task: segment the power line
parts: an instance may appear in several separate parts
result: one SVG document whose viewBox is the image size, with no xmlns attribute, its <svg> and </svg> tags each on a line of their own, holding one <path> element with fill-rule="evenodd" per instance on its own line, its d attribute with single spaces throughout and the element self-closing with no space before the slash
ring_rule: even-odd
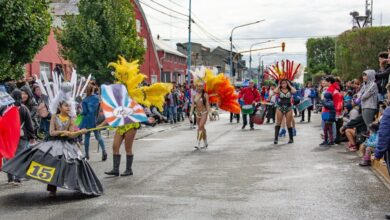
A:
<svg viewBox="0 0 390 220">
<path fill-rule="evenodd" d="M 153 0 L 149 0 L 152 2 L 168 10 L 178 14 L 184 16 L 188 18 L 189 16 L 186 14 L 179 12 L 168 7 L 157 2 Z"/>
<path fill-rule="evenodd" d="M 172 15 L 169 14 L 153 7 L 154 6 L 151 6 L 141 1 L 138 1 L 145 6 L 154 10 L 160 13 L 173 18 L 180 20 L 187 21 L 186 19 L 182 18 Z"/>
</svg>

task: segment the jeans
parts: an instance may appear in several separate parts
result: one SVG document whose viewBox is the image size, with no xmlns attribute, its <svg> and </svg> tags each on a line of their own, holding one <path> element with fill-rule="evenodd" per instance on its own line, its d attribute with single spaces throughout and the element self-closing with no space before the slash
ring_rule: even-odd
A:
<svg viewBox="0 0 390 220">
<path fill-rule="evenodd" d="M 333 130 L 333 124 L 335 123 L 329 122 L 324 122 L 324 141 L 328 143 L 330 143 L 334 141 Z"/>
<path fill-rule="evenodd" d="M 84 142 L 85 150 L 85 154 L 88 158 L 89 156 L 89 152 L 90 136 L 91 132 L 87 132 L 85 135 L 85 144 Z M 96 139 L 98 140 L 98 143 L 102 150 L 103 151 L 105 151 L 105 145 L 103 139 L 102 139 L 100 134 L 99 131 L 95 130 L 94 132 L 93 130 Z"/>
<path fill-rule="evenodd" d="M 177 118 L 177 107 L 175 106 L 169 106 L 168 110 L 169 114 L 168 120 L 171 121 L 172 121 L 176 122 Z"/>
</svg>

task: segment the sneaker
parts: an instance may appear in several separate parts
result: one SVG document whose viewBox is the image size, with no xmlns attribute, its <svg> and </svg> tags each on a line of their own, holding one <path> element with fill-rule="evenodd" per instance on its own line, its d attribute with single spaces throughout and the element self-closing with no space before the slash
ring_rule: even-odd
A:
<svg viewBox="0 0 390 220">
<path fill-rule="evenodd" d="M 327 145 L 332 146 L 336 144 L 333 142 L 331 142 Z"/>
<path fill-rule="evenodd" d="M 359 162 L 359 166 L 371 166 L 371 161 L 369 160 L 361 160 L 363 161 Z"/>
<path fill-rule="evenodd" d="M 250 130 L 254 130 L 254 127 L 251 127 Z"/>
<path fill-rule="evenodd" d="M 325 141 L 320 144 L 318 145 L 321 146 L 328 146 L 330 144 L 326 141 Z"/>
<path fill-rule="evenodd" d="M 243 125 L 241 129 L 245 129 L 246 125 Z"/>
<path fill-rule="evenodd" d="M 20 186 L 21 185 L 21 181 L 18 179 L 16 179 L 12 182 L 13 186 Z"/>
</svg>

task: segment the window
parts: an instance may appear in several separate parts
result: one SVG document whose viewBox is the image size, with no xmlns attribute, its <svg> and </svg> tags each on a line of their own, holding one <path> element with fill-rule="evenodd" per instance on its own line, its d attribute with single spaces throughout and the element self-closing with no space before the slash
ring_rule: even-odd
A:
<svg viewBox="0 0 390 220">
<path fill-rule="evenodd" d="M 46 73 L 46 76 L 51 79 L 51 73 L 50 75 L 51 69 L 51 67 L 50 63 L 44 62 L 40 62 L 40 70 L 41 74 L 42 72 Z"/>
<path fill-rule="evenodd" d="M 146 38 L 142 39 L 144 40 L 144 47 L 147 51 L 148 46 L 148 42 Z"/>
<path fill-rule="evenodd" d="M 139 34 L 141 31 L 141 27 L 142 29 L 141 25 L 141 21 L 138 19 L 136 19 L 136 29 Z"/>
<path fill-rule="evenodd" d="M 154 84 L 152 83 L 157 83 L 157 75 L 152 75 L 151 78 L 151 83 Z"/>
</svg>

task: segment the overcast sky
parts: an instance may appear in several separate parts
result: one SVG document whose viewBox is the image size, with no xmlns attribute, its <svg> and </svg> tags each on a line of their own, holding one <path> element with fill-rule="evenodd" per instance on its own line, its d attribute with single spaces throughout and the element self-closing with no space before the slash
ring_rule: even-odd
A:
<svg viewBox="0 0 390 220">
<path fill-rule="evenodd" d="M 264 22 L 238 29 L 234 32 L 233 41 L 239 51 L 248 50 L 251 44 L 266 41 L 261 38 L 275 38 L 273 42 L 253 47 L 258 48 L 280 45 L 282 41 L 286 42 L 286 53 L 263 57 L 266 64 L 284 58 L 290 58 L 305 63 L 306 57 L 305 42 L 309 36 L 335 36 L 352 27 L 352 17 L 348 14 L 352 11 L 357 11 L 363 15 L 365 10 L 365 0 L 248 0 L 192 0 L 192 9 L 197 25 L 193 25 L 193 42 L 201 43 L 209 47 L 221 46 L 229 50 L 229 38 L 231 29 L 235 26 L 258 20 L 266 19 Z M 158 34 L 164 39 L 169 39 L 171 44 L 188 41 L 188 22 L 184 21 L 186 17 L 177 13 L 170 11 L 163 6 L 181 13 L 188 14 L 188 0 L 140 0 L 146 15 L 154 37 Z M 390 25 L 390 0 L 374 0 L 374 26 L 385 25 Z M 252 66 L 259 65 L 259 52 L 255 52 L 253 56 Z M 280 51 L 280 48 L 261 52 L 266 54 Z M 152 9 L 145 4 L 164 12 L 169 15 L 163 14 Z"/>
</svg>

